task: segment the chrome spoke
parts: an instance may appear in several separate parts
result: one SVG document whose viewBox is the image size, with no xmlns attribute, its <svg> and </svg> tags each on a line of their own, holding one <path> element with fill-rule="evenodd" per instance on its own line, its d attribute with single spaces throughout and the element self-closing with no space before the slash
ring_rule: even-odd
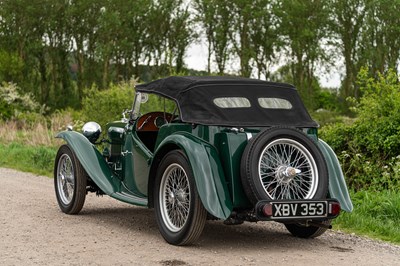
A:
<svg viewBox="0 0 400 266">
<path fill-rule="evenodd" d="M 168 166 L 163 175 L 160 187 L 160 206 L 162 206 L 161 213 L 163 219 L 165 223 L 169 230 L 176 232 L 182 229 L 186 222 L 188 218 L 190 210 L 190 190 L 188 178 L 183 168 L 178 164 L 172 164 Z"/>
<path fill-rule="evenodd" d="M 318 169 L 315 160 L 309 151 L 300 143 L 292 139 L 283 138 L 274 140 L 265 147 L 260 156 L 258 166 L 259 179 L 269 197 L 273 199 L 310 199 L 315 195 L 318 185 Z"/>
<path fill-rule="evenodd" d="M 72 200 L 74 195 L 75 183 L 74 170 L 71 158 L 68 154 L 62 154 L 58 160 L 57 171 L 57 183 L 58 195 L 60 196 L 60 200 L 66 205 L 70 204 Z"/>
</svg>

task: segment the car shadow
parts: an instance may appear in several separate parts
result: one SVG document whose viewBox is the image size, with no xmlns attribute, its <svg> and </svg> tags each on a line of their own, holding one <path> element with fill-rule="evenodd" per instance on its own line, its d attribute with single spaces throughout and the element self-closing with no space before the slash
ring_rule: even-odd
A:
<svg viewBox="0 0 400 266">
<path fill-rule="evenodd" d="M 222 221 L 211 221 L 207 223 L 199 242 L 202 245 L 214 250 L 223 250 L 228 248 L 234 250 L 243 250 L 243 248 L 262 251 L 269 250 L 278 250 L 295 248 L 299 250 L 309 249 L 314 246 L 324 244 L 319 238 L 311 239 L 303 239 L 294 237 L 285 229 L 284 225 L 273 222 L 264 222 L 252 223 L 246 222 L 240 225 L 224 225 Z"/>
<path fill-rule="evenodd" d="M 207 221 L 203 232 L 198 241 L 194 244 L 183 248 L 208 250 L 216 252 L 223 252 L 228 249 L 232 251 L 246 249 L 250 249 L 254 252 L 263 252 L 267 249 L 285 252 L 285 250 L 309 250 L 317 247 L 329 249 L 331 243 L 322 237 L 313 239 L 304 239 L 293 237 L 285 228 L 282 224 L 271 222 L 264 222 L 252 223 L 246 222 L 240 225 L 226 225 L 220 220 L 215 221 Z M 88 207 L 83 209 L 79 215 L 80 223 L 85 221 L 96 224 L 101 223 L 110 230 L 121 235 L 137 234 L 139 232 L 156 239 L 161 243 L 168 245 L 163 239 L 158 230 L 153 209 L 128 205 L 122 205 L 118 207 Z"/>
</svg>

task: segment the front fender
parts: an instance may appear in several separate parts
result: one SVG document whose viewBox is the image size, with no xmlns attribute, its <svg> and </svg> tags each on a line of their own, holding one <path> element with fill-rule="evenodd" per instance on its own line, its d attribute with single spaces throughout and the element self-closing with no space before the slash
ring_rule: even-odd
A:
<svg viewBox="0 0 400 266">
<path fill-rule="evenodd" d="M 350 213 L 353 209 L 353 205 L 351 200 L 349 194 L 344 177 L 341 167 L 336 155 L 332 149 L 327 143 L 320 139 L 319 138 L 318 145 L 323 154 L 326 161 L 328 167 L 329 179 L 329 193 L 331 197 L 337 199 L 340 204 L 342 209 Z"/>
<path fill-rule="evenodd" d="M 172 144 L 181 148 L 186 154 L 192 169 L 199 195 L 203 205 L 209 213 L 218 218 L 227 219 L 231 214 L 233 207 L 232 201 L 229 192 L 225 179 L 221 163 L 216 150 L 212 145 L 186 132 L 178 132 L 164 139 L 157 148 L 155 155 L 162 150 L 164 147 Z"/>
<path fill-rule="evenodd" d="M 59 133 L 55 138 L 60 138 L 65 140 L 73 151 L 88 175 L 105 194 L 111 195 L 115 192 L 119 191 L 120 183 L 117 177 L 113 173 L 100 153 L 96 148 L 86 137 L 79 133 L 74 131 L 65 131 Z"/>
</svg>

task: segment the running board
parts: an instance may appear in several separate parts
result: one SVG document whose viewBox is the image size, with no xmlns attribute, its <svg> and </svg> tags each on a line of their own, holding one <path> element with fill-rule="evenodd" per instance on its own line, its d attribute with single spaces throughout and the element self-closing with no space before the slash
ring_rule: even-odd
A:
<svg viewBox="0 0 400 266">
<path fill-rule="evenodd" d="M 110 196 L 114 198 L 122 201 L 128 203 L 141 206 L 148 206 L 148 202 L 147 198 L 143 198 L 132 195 L 125 192 L 117 192 L 110 195 Z"/>
</svg>

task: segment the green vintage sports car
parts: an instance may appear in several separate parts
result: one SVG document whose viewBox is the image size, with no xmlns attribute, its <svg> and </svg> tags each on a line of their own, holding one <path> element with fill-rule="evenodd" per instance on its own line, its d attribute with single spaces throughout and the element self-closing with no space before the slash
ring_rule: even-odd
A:
<svg viewBox="0 0 400 266">
<path fill-rule="evenodd" d="M 136 86 L 136 94 L 132 108 L 124 112 L 130 117 L 105 125 L 106 137 L 97 142 L 101 134 L 101 128 L 95 121 L 85 124 L 81 133 L 70 131 L 61 132 L 56 136 L 65 140 L 67 144 L 61 146 L 56 156 L 54 172 L 55 191 L 59 206 L 64 213 L 75 214 L 82 210 L 87 192 L 106 194 L 121 201 L 154 209 L 156 219 L 160 232 L 167 242 L 176 245 L 187 245 L 197 240 L 203 229 L 207 219 L 219 219 L 229 226 L 245 222 L 276 221 L 284 224 L 292 235 L 306 238 L 319 236 L 329 228 L 331 220 L 339 215 L 341 210 L 352 211 L 352 205 L 338 160 L 331 148 L 317 136 L 318 124 L 311 119 L 293 85 L 251 79 L 227 77 L 170 77 L 149 83 Z M 102 152 L 95 147 L 99 144 L 102 148 Z"/>
</svg>

